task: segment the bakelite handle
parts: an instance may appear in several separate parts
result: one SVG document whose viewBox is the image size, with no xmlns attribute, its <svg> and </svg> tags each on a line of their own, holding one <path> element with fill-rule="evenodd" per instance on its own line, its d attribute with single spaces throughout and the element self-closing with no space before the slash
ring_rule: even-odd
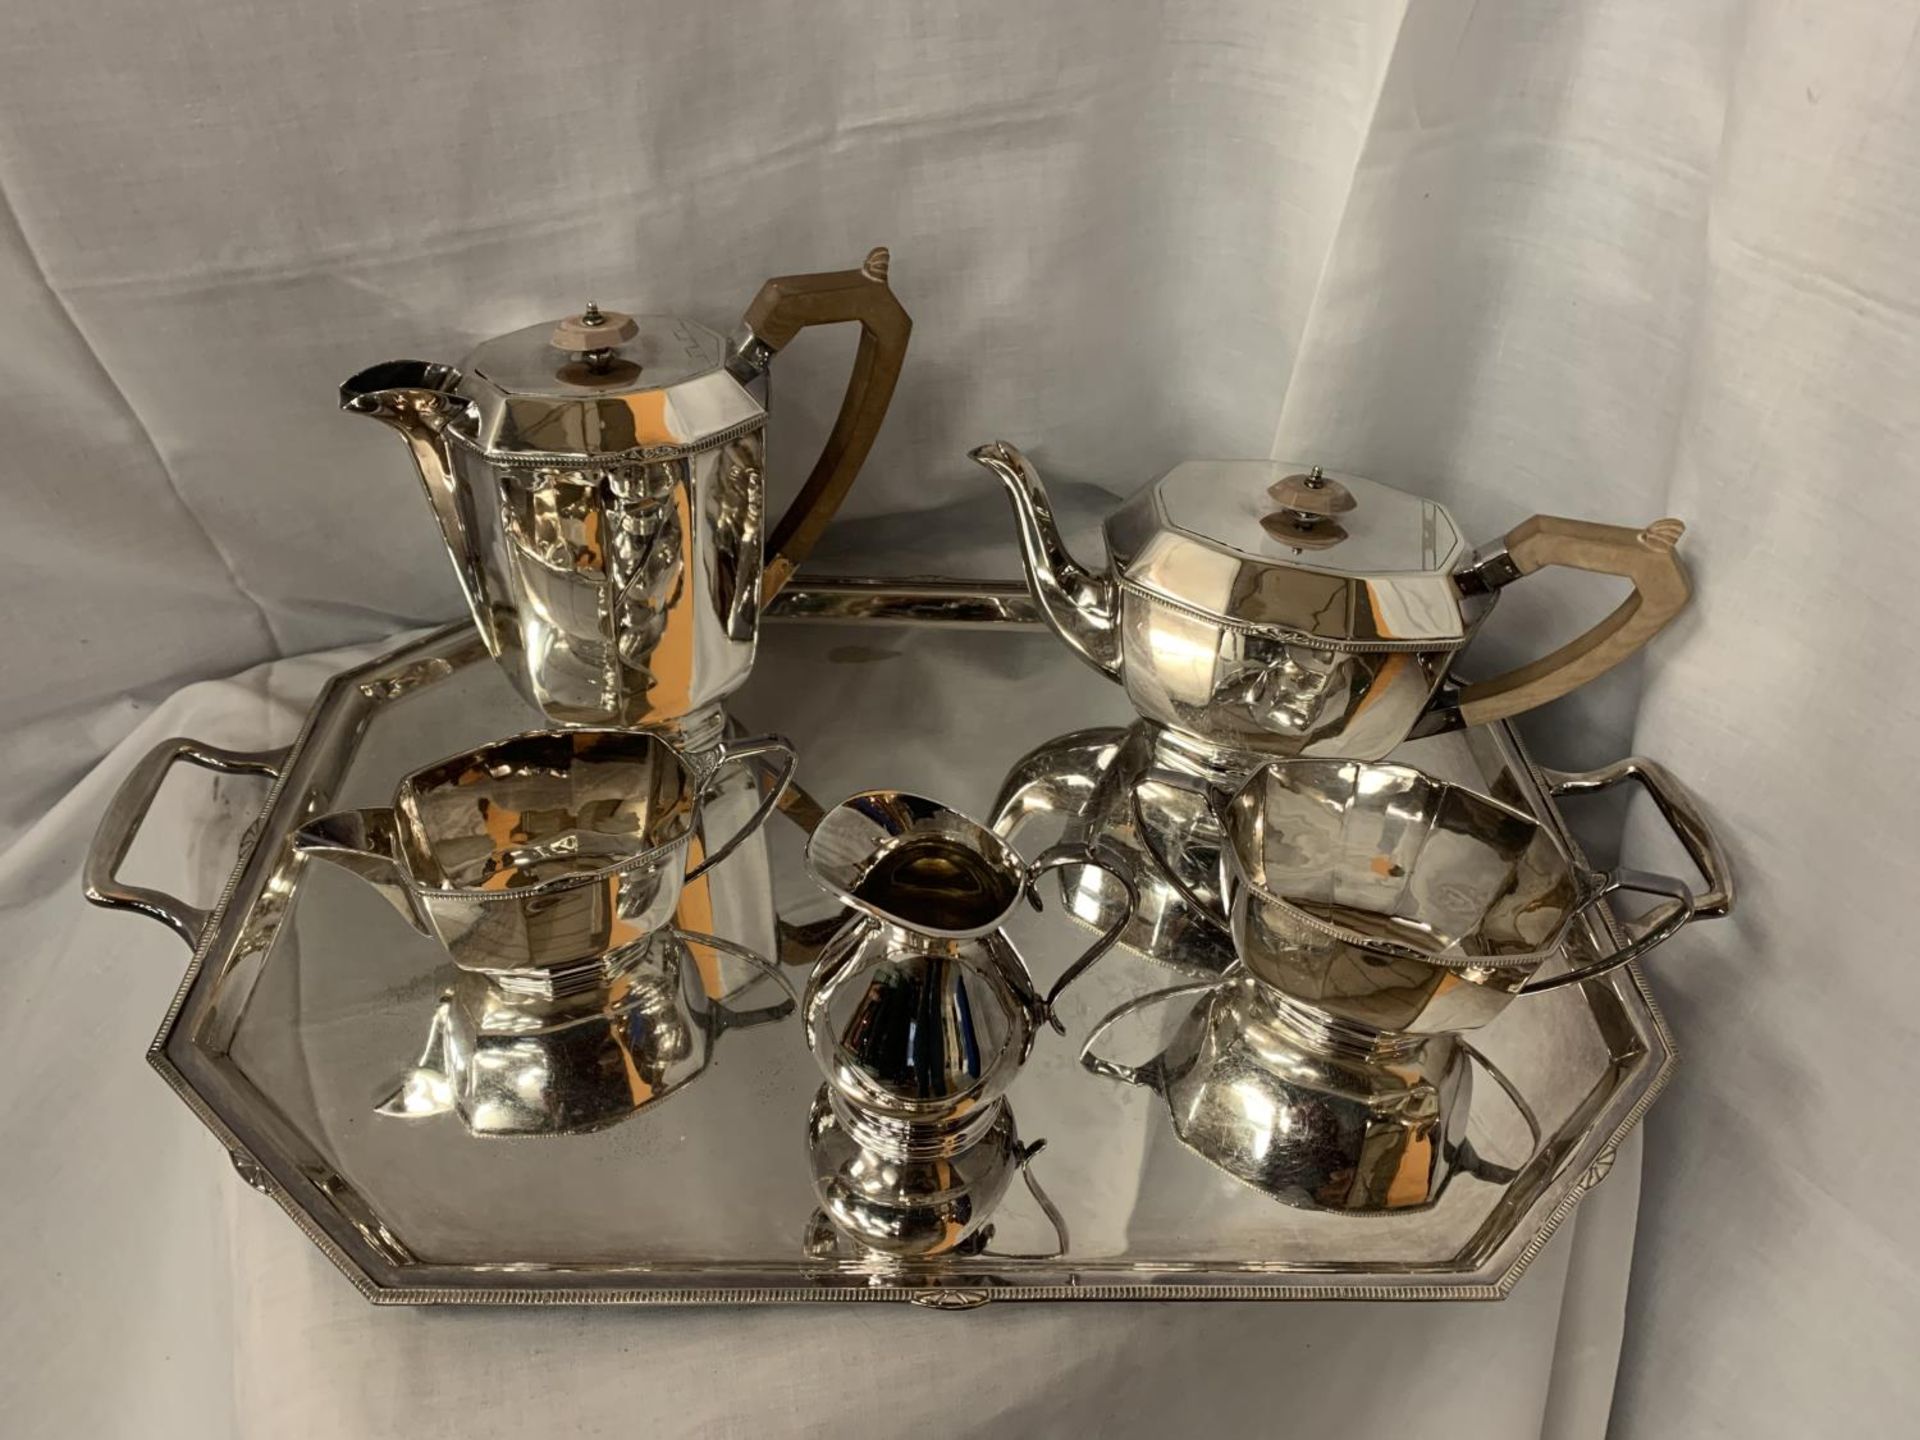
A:
<svg viewBox="0 0 1920 1440">
<path fill-rule="evenodd" d="M 1559 698 L 1605 673 L 1642 648 L 1686 606 L 1690 593 L 1687 575 L 1674 549 L 1685 527 L 1676 519 L 1661 519 L 1643 530 L 1551 516 L 1533 516 L 1507 534 L 1504 543 L 1513 579 L 1553 565 L 1630 578 L 1634 593 L 1604 619 L 1576 639 L 1533 662 L 1463 688 L 1457 702 L 1462 722 L 1472 725 L 1506 718 Z"/>
<path fill-rule="evenodd" d="M 892 398 L 908 344 L 912 322 L 888 285 L 889 252 L 883 247 L 873 249 L 859 269 L 774 278 L 766 282 L 746 311 L 744 323 L 769 353 L 777 353 L 805 327 L 857 321 L 863 332 L 838 416 L 821 453 L 800 492 L 770 533 L 761 591 L 763 606 L 779 592 L 823 533 L 869 453 Z"/>
</svg>

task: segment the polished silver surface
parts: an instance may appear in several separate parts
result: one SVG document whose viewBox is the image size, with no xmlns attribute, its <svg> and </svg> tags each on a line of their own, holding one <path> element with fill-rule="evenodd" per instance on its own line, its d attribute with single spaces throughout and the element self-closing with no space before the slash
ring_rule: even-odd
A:
<svg viewBox="0 0 1920 1440">
<path fill-rule="evenodd" d="M 334 679 L 318 699 L 208 920 L 150 1059 L 249 1175 L 370 1299 L 383 1303 L 549 1304 L 900 1301 L 963 1309 L 994 1299 L 1496 1298 L 1512 1287 L 1657 1093 L 1673 1065 L 1671 1042 L 1634 967 L 1515 1006 L 1472 1038 L 1540 1117 L 1541 1144 L 1510 1182 L 1457 1172 L 1432 1204 L 1371 1224 L 1276 1204 L 1182 1145 L 1155 1094 L 1084 1073 L 1076 1052 L 1098 1017 L 1174 979 L 1166 967 L 1116 948 L 1057 998 L 1066 1039 L 1042 1030 L 1006 1095 L 1024 1134 L 1049 1141 L 1036 1166 L 1071 1238 L 1064 1248 L 1051 1222 L 1020 1186 L 1009 1186 L 992 1214 L 993 1242 L 924 1260 L 886 1260 L 850 1244 L 809 1248 L 809 1218 L 819 1206 L 806 1134 L 820 1077 L 796 1016 L 731 1030 L 699 1080 L 620 1122 L 587 1134 L 475 1137 L 457 1113 L 404 1120 L 369 1113 L 419 1058 L 439 1000 L 464 974 L 359 879 L 297 858 L 290 837 L 313 814 L 387 803 L 398 775 L 541 722 L 463 625 Z M 801 779 L 815 793 L 840 794 L 887 775 L 985 806 L 1011 767 L 1058 731 L 1118 720 L 1122 697 L 1101 681 L 1047 664 L 1054 639 L 996 625 L 913 633 L 913 674 L 952 675 L 991 724 L 929 732 L 951 700 L 943 690 L 891 689 L 845 626 L 793 624 L 737 701 L 742 720 L 778 720 L 808 758 Z M 682 891 L 674 925 L 775 953 L 775 915 L 800 928 L 826 921 L 837 908 L 805 875 L 800 834 L 778 821 Z M 1501 725 L 1414 741 L 1400 758 L 1538 815 L 1562 834 L 1542 778 Z M 1057 916 L 1019 907 L 1008 925 L 1041 988 L 1051 988 L 1088 939 Z M 1469 1133 L 1479 1153 L 1508 1164 L 1529 1150 L 1527 1127 L 1507 1105 L 1475 1099 Z M 1186 1011 L 1151 1006 L 1103 1041 L 1121 1063 L 1164 1052 Z M 166 765 L 138 770 L 99 838 L 95 855 L 124 854 Z M 739 766 L 705 805 L 716 843 L 740 827 L 761 799 L 759 784 Z M 1603 905 L 1577 919 L 1567 941 L 1574 960 L 1608 954 L 1621 942 Z M 723 973 L 704 991 L 731 1009 L 778 1008 L 776 987 L 734 991 Z M 1035 855 L 1062 816 L 1040 811 L 1019 839 Z M 103 902 L 136 906 L 116 879 Z M 158 908 L 178 917 L 192 908 L 164 896 Z"/>
<path fill-rule="evenodd" d="M 1022 1144 L 1010 1105 L 991 1106 L 990 1124 L 965 1144 L 928 1153 L 907 1153 L 863 1127 L 858 1114 L 823 1084 L 807 1121 L 807 1144 L 818 1208 L 808 1225 L 802 1249 L 814 1258 L 842 1257 L 870 1262 L 877 1274 L 912 1278 L 899 1262 L 936 1260 L 962 1251 L 975 1260 L 994 1254 L 992 1220 L 1017 1172 L 1055 1231 L 1054 1243 L 1046 1249 L 1007 1258 L 1048 1259 L 1065 1253 L 1071 1247 L 1066 1223 L 1041 1186 L 1031 1165 L 1046 1141 Z"/>
<path fill-rule="evenodd" d="M 1532 562 L 1651 575 L 1658 601 L 1644 607 L 1640 590 L 1609 619 L 1554 655 L 1458 696 L 1444 687 L 1454 660 L 1489 613 L 1498 588 L 1527 572 L 1472 553 L 1442 506 L 1374 482 L 1262 461 L 1196 461 L 1182 464 L 1126 502 L 1105 521 L 1106 569 L 1091 571 L 1067 552 L 1038 473 L 1014 446 L 997 442 L 974 449 L 970 457 L 1001 479 L 1011 499 L 1032 593 L 1045 620 L 1079 656 L 1123 686 L 1139 715 L 1213 745 L 1271 757 L 1322 756 L 1380 759 L 1411 735 L 1453 728 L 1466 721 L 1496 718 L 1548 700 L 1627 658 L 1685 601 L 1685 581 L 1670 551 L 1680 529 L 1634 532 L 1553 520 L 1528 522 L 1578 532 Z M 1645 633 L 1625 631 L 1636 614 L 1646 620 Z"/>
<path fill-rule="evenodd" d="M 1175 733 L 1143 720 L 1127 727 L 1099 727 L 1055 737 L 1020 759 L 1005 777 L 990 814 L 995 832 L 1015 840 L 1031 825 L 1053 824 L 1065 842 L 1094 846 L 1120 856 L 1135 883 L 1137 902 L 1106 874 L 1086 869 L 1064 869 L 1059 880 L 1061 902 L 1074 918 L 1096 930 L 1122 925 L 1121 943 L 1151 959 L 1197 973 L 1223 973 L 1236 958 L 1221 918 L 1225 912 L 1219 885 L 1222 838 L 1203 786 L 1224 798 L 1237 790 L 1257 761 L 1196 755 Z M 1178 784 L 1149 779 L 1157 771 L 1177 777 Z"/>
<path fill-rule="evenodd" d="M 434 762 L 402 778 L 391 805 L 328 813 L 303 823 L 292 838 L 296 852 L 343 868 L 373 886 L 415 930 L 438 937 L 457 966 L 521 993 L 554 996 L 611 984 L 626 967 L 626 956 L 674 917 L 683 884 L 723 861 L 771 814 L 794 773 L 793 748 L 780 737 L 725 738 L 690 757 L 654 733 L 616 730 L 534 731 Z M 778 757 L 774 783 L 740 830 L 690 864 L 702 797 L 726 769 L 753 765 L 764 757 Z"/>
<path fill-rule="evenodd" d="M 1384 1214 L 1423 1210 L 1437 1203 L 1455 1178 L 1466 1175 L 1493 1186 L 1512 1183 L 1541 1140 L 1539 1123 L 1519 1090 L 1470 1045 L 1456 1036 L 1390 1037 L 1342 1034 L 1239 967 L 1219 980 L 1169 988 L 1130 1000 L 1098 1023 L 1081 1048 L 1082 1063 L 1093 1073 L 1160 1093 L 1179 1141 L 1204 1159 L 1263 1195 L 1298 1208 L 1346 1214 Z M 1469 1136 L 1475 1066 L 1487 1072 L 1528 1128 L 1528 1144 L 1504 1163 L 1483 1157 Z M 1148 1060 L 1129 1064 L 1099 1053 L 1111 1033 L 1154 1006 L 1185 1005 L 1170 1040 Z"/>
<path fill-rule="evenodd" d="M 967 581 L 927 577 L 875 578 L 802 575 L 776 596 L 767 609 L 768 620 L 878 624 L 971 629 L 981 626 L 1039 630 L 1047 623 L 1024 581 Z"/>
<path fill-rule="evenodd" d="M 1133 888 L 1127 871 L 1085 847 L 1055 848 L 1031 866 L 1003 839 L 953 808 L 908 791 L 859 792 L 827 811 L 810 834 L 804 855 L 809 876 L 852 913 L 821 954 L 807 986 L 804 1010 L 810 1046 L 832 1091 L 870 1116 L 903 1125 L 985 1125 L 1033 1048 L 1036 1032 L 1052 1017 L 1052 1001 L 1116 941 L 1119 925 L 1113 925 L 1064 972 L 1044 999 L 1005 929 L 1023 900 L 1041 907 L 1033 882 L 1044 872 L 1068 866 L 1100 868 L 1126 892 Z"/>
<path fill-rule="evenodd" d="M 1224 895 L 1237 955 L 1256 977 L 1340 1023 L 1407 1035 L 1477 1029 L 1499 1015 L 1517 995 L 1585 982 L 1644 955 L 1676 934 L 1695 915 L 1696 898 L 1681 880 L 1620 867 L 1599 875 L 1576 863 L 1550 827 L 1517 808 L 1406 765 L 1304 759 L 1271 763 L 1256 771 L 1218 814 L 1225 842 Z M 1626 943 L 1555 975 L 1578 914 L 1622 890 L 1661 897 L 1660 903 L 1626 926 Z M 1724 872 L 1716 851 L 1699 856 L 1703 870 Z M 1706 875 L 1711 892 L 1721 874 Z"/>
<path fill-rule="evenodd" d="M 556 996 L 521 992 L 476 974 L 463 973 L 442 996 L 430 1019 L 424 1049 L 376 1112 L 391 1119 L 414 1120 L 455 1113 L 473 1136 L 581 1135 L 618 1123 L 678 1092 L 705 1072 L 726 1032 L 780 1021 L 798 1006 L 791 984 L 772 963 L 733 943 L 668 927 L 619 956 L 601 987 Z"/>
<path fill-rule="evenodd" d="M 753 663 L 760 613 L 813 543 L 864 459 L 891 397 L 910 325 L 888 288 L 885 251 L 877 249 L 860 270 L 769 281 L 749 312 L 778 327 L 778 344 L 746 330 L 739 353 L 706 327 L 678 317 L 622 315 L 589 303 L 580 314 L 489 339 L 456 366 L 410 359 L 379 363 L 349 378 L 339 390 L 343 410 L 379 420 L 405 439 L 479 633 L 527 698 L 555 725 L 683 725 L 692 744 L 710 738 L 720 702 L 740 687 Z M 766 412 L 748 385 L 785 341 L 804 326 L 856 320 L 866 331 L 840 417 L 813 474 L 786 515 L 770 530 L 764 490 Z"/>
<path fill-rule="evenodd" d="M 625 396 L 581 400 L 549 374 L 550 397 L 508 397 L 473 370 L 400 360 L 352 376 L 341 391 L 344 409 L 384 421 L 406 438 L 481 636 L 526 695 L 554 725 L 624 725 L 700 716 L 743 683 L 754 657 L 764 539 L 764 411 L 715 361 L 710 373 L 679 386 L 699 392 L 680 404 L 673 390 L 643 389 Z M 543 336 L 550 325 L 488 344 L 530 350 L 549 373 L 557 367 Z M 511 418 L 537 402 L 538 413 L 516 427 Z M 506 442 L 531 440 L 547 448 L 523 451 Z"/>
</svg>

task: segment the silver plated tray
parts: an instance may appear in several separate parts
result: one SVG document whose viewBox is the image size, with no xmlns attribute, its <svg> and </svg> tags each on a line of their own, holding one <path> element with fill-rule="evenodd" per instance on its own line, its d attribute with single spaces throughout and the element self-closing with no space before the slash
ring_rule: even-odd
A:
<svg viewBox="0 0 1920 1440">
<path fill-rule="evenodd" d="M 404 771 L 538 721 L 465 626 L 454 626 L 331 680 L 288 750 L 244 756 L 181 740 L 153 753 L 128 780 L 103 823 L 88 873 L 119 903 L 166 921 L 194 947 L 149 1059 L 226 1148 L 241 1175 L 275 1201 L 370 1301 L 409 1304 L 661 1304 L 892 1300 L 960 1309 L 995 1300 L 1186 1299 L 1496 1299 L 1507 1293 L 1613 1156 L 1672 1073 L 1675 1048 L 1637 968 L 1517 1004 L 1475 1039 L 1537 1112 L 1545 1139 L 1509 1184 L 1464 1177 L 1427 1210 L 1379 1218 L 1291 1210 L 1229 1178 L 1176 1143 L 1158 1097 L 1084 1071 L 1075 1055 L 1093 1020 L 1134 995 L 1173 984 L 1164 966 L 1116 949 L 1067 993 L 1067 1038 L 1045 1034 L 1008 1097 L 1030 1154 L 1028 1186 L 1011 1186 L 974 1252 L 890 1267 L 820 1242 L 804 1136 L 819 1078 L 794 1020 L 730 1032 L 698 1076 L 667 1100 L 586 1135 L 476 1138 L 451 1114 L 402 1119 L 375 1110 L 420 1053 L 452 966 L 354 878 L 296 857 L 288 836 L 319 811 L 381 803 Z M 745 728 L 782 730 L 799 746 L 802 784 L 825 801 L 876 784 L 911 786 L 984 817 L 1011 765 L 1053 735 L 1129 719 L 1125 698 L 1042 633 L 1018 584 L 817 580 L 788 588 L 751 680 L 731 707 Z M 223 894 L 209 911 L 113 879 L 164 776 L 178 760 L 273 781 Z M 682 925 L 783 956 L 799 985 L 809 936 L 833 913 L 800 873 L 801 830 L 779 820 L 683 899 Z M 1406 759 L 1529 806 L 1573 845 L 1542 776 L 1504 725 L 1412 742 Z M 1048 913 L 1023 919 L 1016 937 L 1045 987 L 1086 940 L 1050 895 Z M 1527 1151 L 1523 1122 L 1496 1095 L 1475 1107 L 1476 1143 L 1484 1153 Z M 705 977 L 716 1000 L 766 1011 L 753 970 L 728 979 L 717 964 Z"/>
</svg>

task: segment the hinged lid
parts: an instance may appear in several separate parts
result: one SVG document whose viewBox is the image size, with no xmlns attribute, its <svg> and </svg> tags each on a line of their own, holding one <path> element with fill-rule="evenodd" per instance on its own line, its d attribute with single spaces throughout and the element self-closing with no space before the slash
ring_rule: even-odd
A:
<svg viewBox="0 0 1920 1440">
<path fill-rule="evenodd" d="M 1446 509 L 1431 501 L 1368 480 L 1275 461 L 1187 461 L 1128 501 L 1107 521 L 1107 540 L 1120 582 L 1237 627 L 1282 630 L 1328 643 L 1443 647 L 1464 644 L 1474 617 L 1464 614 L 1454 573 L 1471 553 Z"/>
<path fill-rule="evenodd" d="M 630 316 L 589 304 L 580 314 L 534 325 L 481 343 L 463 362 L 459 394 L 473 402 L 476 420 L 471 435 L 463 425 L 457 433 L 497 459 L 585 458 L 696 449 L 748 429 L 765 418 L 761 406 L 725 368 L 726 344 L 718 334 L 693 321 L 668 316 Z"/>
</svg>

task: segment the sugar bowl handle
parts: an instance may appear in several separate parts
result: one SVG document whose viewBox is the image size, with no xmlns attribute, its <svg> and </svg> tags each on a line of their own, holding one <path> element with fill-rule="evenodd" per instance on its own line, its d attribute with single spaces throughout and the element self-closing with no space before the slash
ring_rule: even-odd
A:
<svg viewBox="0 0 1920 1440">
<path fill-rule="evenodd" d="M 1526 986 L 1520 993 L 1531 994 L 1561 988 L 1601 976 L 1649 952 L 1692 920 L 1720 918 L 1732 912 L 1735 899 L 1734 876 L 1718 839 L 1697 799 L 1663 766 L 1644 757 L 1631 756 L 1589 772 L 1541 771 L 1555 799 L 1599 792 L 1631 778 L 1645 789 L 1706 883 L 1697 893 L 1675 878 L 1620 867 L 1608 873 L 1586 903 L 1590 907 L 1618 889 L 1662 896 L 1667 900 L 1628 925 L 1629 942 L 1601 959 Z"/>
<path fill-rule="evenodd" d="M 858 269 L 768 279 L 744 314 L 745 334 L 728 368 L 743 379 L 757 373 L 805 327 L 857 321 L 863 333 L 840 410 L 823 450 L 798 495 L 769 535 L 761 592 L 763 606 L 774 598 L 815 544 L 842 501 L 869 452 L 889 406 L 904 359 L 912 322 L 889 287 L 889 251 L 879 246 Z"/>
<path fill-rule="evenodd" d="M 287 748 L 256 752 L 239 752 L 176 736 L 160 743 L 138 762 L 107 806 L 86 857 L 83 872 L 84 893 L 90 902 L 107 908 L 132 910 L 166 924 L 193 950 L 199 947 L 210 912 L 160 890 L 123 883 L 117 874 L 174 764 L 183 761 L 220 773 L 280 777 L 289 752 Z"/>
<path fill-rule="evenodd" d="M 731 764 L 742 763 L 763 756 L 779 756 L 775 785 L 764 794 L 756 810 L 737 832 L 688 871 L 685 878 L 689 881 L 696 879 L 722 862 L 750 836 L 757 831 L 784 797 L 797 765 L 797 755 L 791 743 L 782 736 L 765 735 L 752 737 L 727 737 L 716 746 L 704 788 L 711 791 L 721 770 Z"/>
<path fill-rule="evenodd" d="M 1514 1082 L 1465 1037 L 1457 1037 L 1456 1043 L 1472 1064 L 1477 1064 L 1502 1091 L 1529 1132 L 1530 1144 L 1526 1156 L 1513 1166 L 1502 1165 L 1479 1154 L 1470 1140 L 1463 1142 L 1462 1166 L 1483 1182 L 1500 1185 L 1510 1184 L 1539 1151 L 1543 1136 L 1542 1126 L 1534 1109 Z"/>
<path fill-rule="evenodd" d="M 1130 1085 L 1155 1088 L 1158 1060 L 1135 1066 L 1112 1060 L 1094 1053 L 1094 1046 L 1113 1026 L 1129 1016 L 1150 1006 L 1184 996 L 1213 991 L 1222 983 L 1219 977 L 1166 988 L 1131 998 L 1102 1017 L 1090 1031 L 1079 1052 L 1079 1064 L 1089 1072 Z"/>
<path fill-rule="evenodd" d="M 1594 680 L 1638 651 L 1681 612 L 1690 597 L 1689 581 L 1675 548 L 1685 526 L 1678 519 L 1660 519 L 1643 530 L 1551 516 L 1533 516 L 1508 533 L 1498 545 L 1481 554 L 1461 578 L 1490 590 L 1551 565 L 1629 578 L 1634 592 L 1601 622 L 1548 655 L 1499 676 L 1464 686 L 1456 699 L 1460 721 L 1469 725 L 1491 722 L 1535 708 Z"/>
</svg>

